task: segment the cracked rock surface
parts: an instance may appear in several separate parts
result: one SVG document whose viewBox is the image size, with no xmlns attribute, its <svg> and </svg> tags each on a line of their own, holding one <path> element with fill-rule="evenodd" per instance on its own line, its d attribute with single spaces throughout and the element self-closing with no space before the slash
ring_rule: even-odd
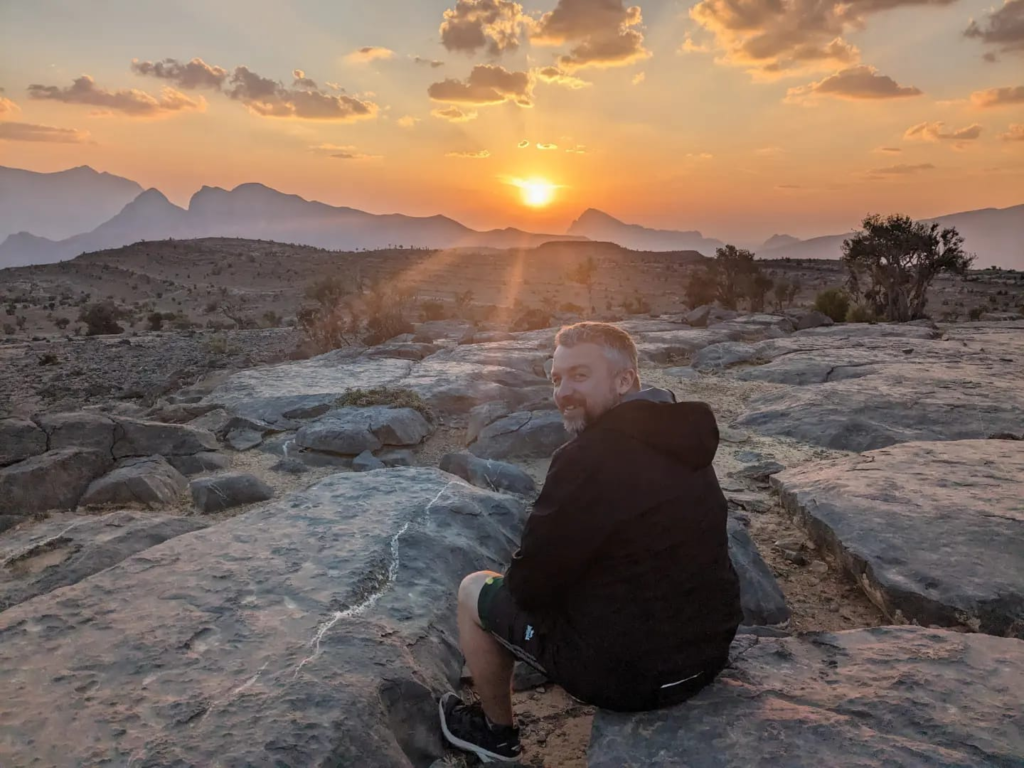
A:
<svg viewBox="0 0 1024 768">
<path fill-rule="evenodd" d="M 507 563 L 525 518 L 525 505 L 514 497 L 488 492 L 434 469 L 397 468 L 379 472 L 333 475 L 309 488 L 203 530 L 168 540 L 71 586 L 40 596 L 0 613 L 0 718 L 4 725 L 4 763 L 12 765 L 310 765 L 425 766 L 442 755 L 434 694 L 458 683 L 462 662 L 456 641 L 455 595 L 465 573 Z"/>
<path fill-rule="evenodd" d="M 743 634 L 735 640 L 732 664 L 710 685 L 689 701 L 669 709 L 634 715 L 598 711 L 588 752 L 588 768 L 727 768 L 733 766 L 783 766 L 790 768 L 853 765 L 869 768 L 896 766 L 953 766 L 984 768 L 1019 766 L 1024 750 L 1024 716 L 1018 702 L 1024 700 L 1024 644 L 1017 640 L 915 627 L 882 627 L 788 638 L 760 638 Z"/>
</svg>

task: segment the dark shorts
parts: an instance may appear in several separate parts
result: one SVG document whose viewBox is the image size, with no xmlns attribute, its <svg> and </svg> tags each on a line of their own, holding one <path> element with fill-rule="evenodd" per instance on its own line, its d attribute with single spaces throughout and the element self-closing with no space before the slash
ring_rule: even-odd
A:
<svg viewBox="0 0 1024 768">
<path fill-rule="evenodd" d="M 533 666 L 576 698 L 590 704 L 618 711 L 635 711 L 655 709 L 685 701 L 711 682 L 724 665 L 724 661 L 702 669 L 693 669 L 669 675 L 665 681 L 643 682 L 620 665 L 597 662 L 588 651 L 588 642 L 552 621 L 540 621 L 516 605 L 501 576 L 494 576 L 487 579 L 479 595 L 477 607 L 482 626 L 517 658 Z"/>
</svg>

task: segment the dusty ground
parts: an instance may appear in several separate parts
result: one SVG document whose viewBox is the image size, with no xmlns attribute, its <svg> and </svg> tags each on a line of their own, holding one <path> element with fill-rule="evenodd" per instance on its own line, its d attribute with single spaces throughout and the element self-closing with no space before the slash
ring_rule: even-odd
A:
<svg viewBox="0 0 1024 768">
<path fill-rule="evenodd" d="M 175 317 L 165 321 L 166 327 L 234 328 L 239 320 L 258 328 L 292 324 L 308 284 L 328 275 L 366 284 L 376 281 L 408 289 L 413 295 L 412 312 L 419 314 L 423 300 L 440 300 L 451 314 L 457 294 L 472 292 L 472 310 L 462 312 L 479 320 L 512 321 L 529 307 L 560 311 L 563 307 L 592 305 L 598 313 L 626 313 L 626 305 L 641 296 L 655 314 L 683 310 L 685 290 L 699 255 L 692 251 L 676 253 L 634 252 L 606 243 L 549 244 L 529 251 L 467 250 L 461 251 L 392 250 L 340 252 L 261 241 L 215 238 L 198 240 L 145 242 L 117 249 L 89 254 L 58 264 L 0 270 L 0 340 L 74 334 L 82 305 L 110 299 L 129 314 L 123 324 L 127 331 L 146 329 L 149 314 L 156 311 Z M 929 310 L 936 320 L 966 319 L 970 308 L 1017 313 L 1024 304 L 1024 273 L 986 270 L 972 273 L 967 281 L 939 278 L 930 291 Z M 802 261 L 762 261 L 763 269 L 773 278 L 801 284 L 794 304 L 809 305 L 823 288 L 842 285 L 844 276 L 839 262 L 806 260 Z M 568 272 L 590 256 L 598 264 L 592 292 L 566 278 Z"/>
</svg>

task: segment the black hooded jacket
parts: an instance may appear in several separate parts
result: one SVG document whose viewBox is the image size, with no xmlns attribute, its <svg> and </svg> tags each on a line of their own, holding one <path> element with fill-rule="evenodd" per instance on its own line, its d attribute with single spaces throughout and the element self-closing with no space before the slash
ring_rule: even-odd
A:
<svg viewBox="0 0 1024 768">
<path fill-rule="evenodd" d="M 742 616 L 738 580 L 728 555 L 727 504 L 712 466 L 719 438 L 715 417 L 707 404 L 700 402 L 652 402 L 646 391 L 612 409 L 555 453 L 542 491 L 527 522 L 521 543 L 504 578 L 515 603 L 535 616 L 539 625 L 553 627 L 593 671 L 594 676 L 639 686 L 664 684 L 691 671 L 712 668 L 723 662 Z"/>
</svg>

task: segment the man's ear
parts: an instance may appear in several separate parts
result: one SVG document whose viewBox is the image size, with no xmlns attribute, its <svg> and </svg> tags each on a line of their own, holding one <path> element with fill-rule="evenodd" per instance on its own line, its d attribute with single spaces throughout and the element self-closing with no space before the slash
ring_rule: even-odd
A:
<svg viewBox="0 0 1024 768">
<path fill-rule="evenodd" d="M 623 395 L 631 391 L 635 388 L 638 381 L 638 375 L 636 371 L 632 369 L 625 369 L 618 374 L 616 383 L 618 394 Z"/>
</svg>

